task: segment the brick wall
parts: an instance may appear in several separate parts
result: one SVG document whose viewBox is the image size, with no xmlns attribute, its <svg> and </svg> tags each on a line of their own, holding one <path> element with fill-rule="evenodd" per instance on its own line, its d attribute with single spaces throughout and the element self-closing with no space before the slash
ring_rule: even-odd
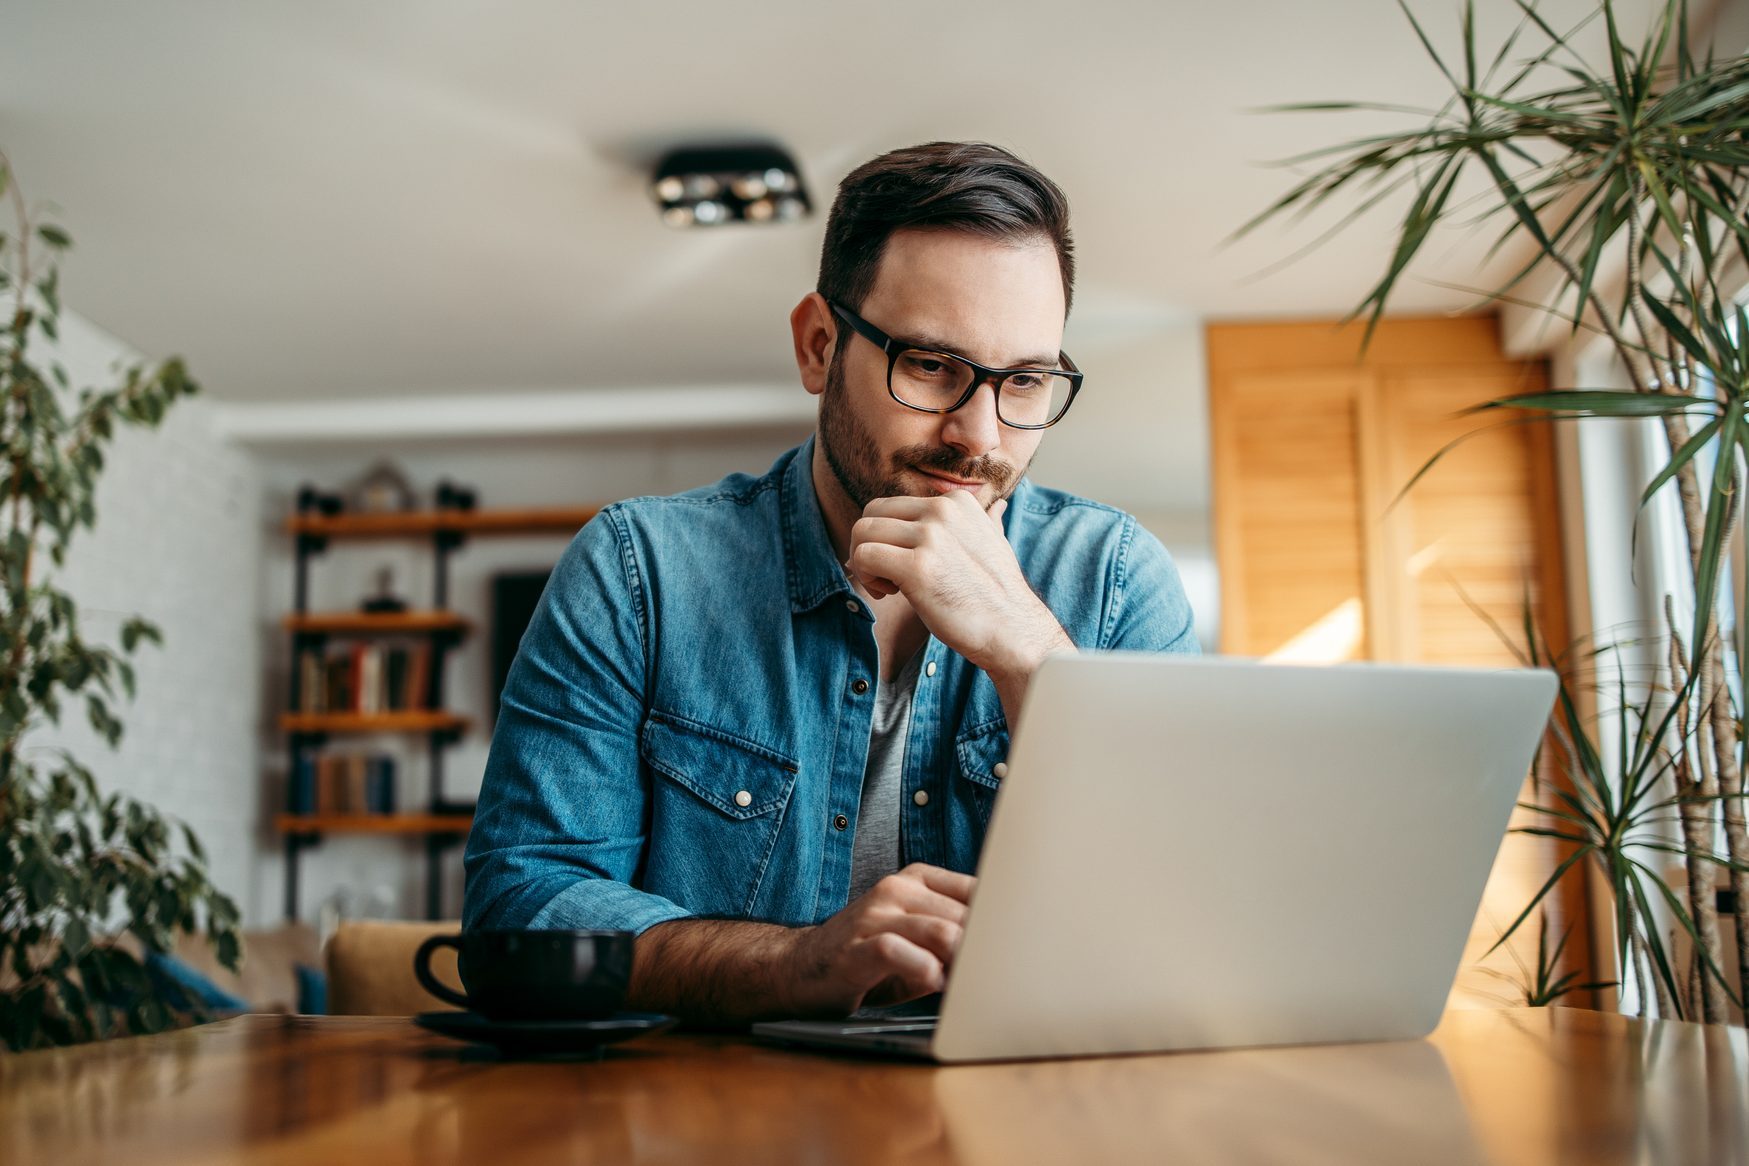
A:
<svg viewBox="0 0 1749 1166">
<path fill-rule="evenodd" d="M 83 633 L 93 641 L 116 644 L 122 620 L 137 613 L 157 623 L 166 638 L 162 648 L 144 644 L 136 657 L 139 697 L 119 710 L 128 731 L 113 752 L 88 728 L 82 703 L 66 708 L 63 725 L 33 734 L 29 746 L 64 744 L 92 770 L 103 788 L 122 790 L 192 824 L 208 851 L 215 882 L 242 905 L 248 923 L 272 917 L 258 897 L 260 832 L 258 565 L 261 543 L 258 473 L 249 454 L 214 437 L 211 403 L 198 397 L 178 402 L 157 431 L 123 428 L 111 448 L 96 496 L 97 529 L 78 533 L 59 582 L 80 604 Z M 62 326 L 61 358 L 77 387 L 114 387 L 113 362 L 140 360 L 139 354 L 84 320 L 68 316 Z"/>
</svg>

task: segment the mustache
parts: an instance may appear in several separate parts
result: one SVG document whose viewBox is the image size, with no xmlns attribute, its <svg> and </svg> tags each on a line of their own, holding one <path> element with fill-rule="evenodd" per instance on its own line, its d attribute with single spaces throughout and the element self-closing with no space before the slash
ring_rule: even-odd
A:
<svg viewBox="0 0 1749 1166">
<path fill-rule="evenodd" d="M 897 450 L 892 457 L 895 469 L 914 467 L 933 471 L 966 481 L 985 481 L 1000 491 L 1006 491 L 1013 483 L 1017 475 L 1015 468 L 1008 462 L 989 456 L 965 459 L 950 447 L 940 446 L 918 445 Z"/>
</svg>

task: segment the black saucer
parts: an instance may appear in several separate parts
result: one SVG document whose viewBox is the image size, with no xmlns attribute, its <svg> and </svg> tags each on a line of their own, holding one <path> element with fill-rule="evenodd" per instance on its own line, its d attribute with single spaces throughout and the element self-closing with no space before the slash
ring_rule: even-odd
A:
<svg viewBox="0 0 1749 1166">
<path fill-rule="evenodd" d="M 643 1035 L 663 1031 L 678 1023 L 675 1017 L 659 1014 L 624 1011 L 593 1019 L 549 1020 L 495 1020 L 471 1011 L 430 1011 L 415 1015 L 413 1023 L 442 1035 L 468 1042 L 490 1045 L 509 1055 L 522 1056 L 579 1055 L 599 1057 L 603 1046 Z"/>
</svg>

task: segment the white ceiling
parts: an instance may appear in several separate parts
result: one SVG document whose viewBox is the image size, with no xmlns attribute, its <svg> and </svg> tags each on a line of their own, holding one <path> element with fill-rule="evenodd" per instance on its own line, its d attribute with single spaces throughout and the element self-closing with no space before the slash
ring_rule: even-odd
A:
<svg viewBox="0 0 1749 1166">
<path fill-rule="evenodd" d="M 1360 299 L 1387 254 L 1383 221 L 1259 282 L 1245 279 L 1313 236 L 1272 232 L 1224 250 L 1220 240 L 1291 181 L 1260 162 L 1404 123 L 1376 117 L 1245 113 L 1267 103 L 1333 98 L 1436 104 L 1446 89 L 1391 0 L 1265 0 L 962 4 L 909 0 L 851 6 L 784 0 L 737 5 L 524 2 L 234 3 L 8 0 L 0 25 L 0 142 L 33 200 L 54 200 L 78 244 L 62 278 L 70 306 L 149 354 L 186 353 L 213 396 L 236 401 L 792 381 L 785 314 L 813 282 L 822 216 L 795 226 L 676 232 L 661 225 L 645 191 L 645 166 L 663 147 L 694 137 L 771 136 L 793 148 L 822 212 L 850 167 L 887 148 L 938 138 L 981 138 L 1013 147 L 1060 181 L 1074 205 L 1082 271 L 1070 338 L 1207 316 L 1339 314 Z M 1472 283 L 1481 235 L 1441 241 L 1423 275 Z M 1482 44 L 1497 44 L 1518 13 L 1511 0 L 1479 0 Z M 1416 5 L 1442 45 L 1456 45 L 1457 4 L 1444 0 Z M 1405 310 L 1459 306 L 1463 295 L 1421 284 L 1402 298 Z M 1591 8 L 1591 0 L 1544 0 L 1541 9 L 1563 27 Z M 1636 38 L 1652 0 L 1624 0 L 1624 23 Z"/>
</svg>

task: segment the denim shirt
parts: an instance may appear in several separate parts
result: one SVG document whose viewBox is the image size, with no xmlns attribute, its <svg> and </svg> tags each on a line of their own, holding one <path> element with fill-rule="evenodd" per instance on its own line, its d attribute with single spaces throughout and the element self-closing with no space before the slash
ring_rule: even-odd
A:
<svg viewBox="0 0 1749 1166">
<path fill-rule="evenodd" d="M 782 455 L 763 478 L 734 474 L 714 485 L 670 497 L 638 498 L 609 505 L 579 532 L 554 570 L 506 681 L 484 781 L 466 851 L 465 927 L 643 929 L 689 915 L 811 925 L 844 908 L 879 670 L 873 618 L 836 560 L 812 482 L 812 439 Z M 1126 513 L 1022 480 L 1003 518 L 1008 539 L 1030 584 L 1079 648 L 1195 652 L 1191 610 L 1166 549 Z M 924 645 L 904 757 L 900 859 L 973 872 L 998 790 L 1010 733 L 991 678 L 932 636 Z"/>
</svg>

